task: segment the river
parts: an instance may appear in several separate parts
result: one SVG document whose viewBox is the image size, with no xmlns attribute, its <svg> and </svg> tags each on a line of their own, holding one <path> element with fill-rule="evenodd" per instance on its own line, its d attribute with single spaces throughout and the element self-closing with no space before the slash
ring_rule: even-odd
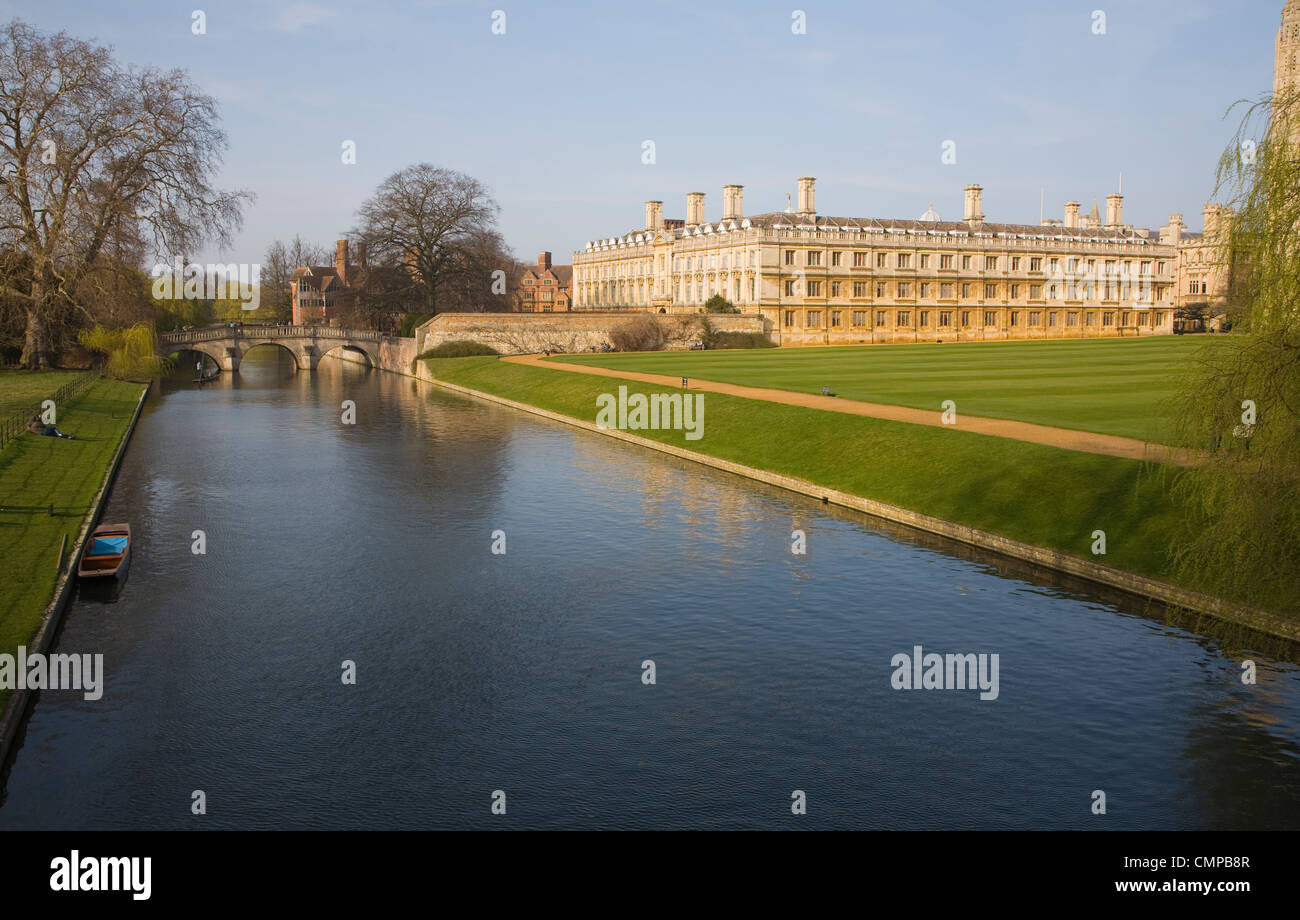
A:
<svg viewBox="0 0 1300 920">
<path fill-rule="evenodd" d="M 736 477 L 399 377 L 328 359 L 308 374 L 271 347 L 250 352 L 238 372 L 200 389 L 180 376 L 149 397 L 104 516 L 133 524 L 136 545 L 128 578 L 117 592 L 78 591 L 58 640 L 59 651 L 104 654 L 105 692 L 96 702 L 69 691 L 42 693 L 6 780 L 0 828 L 1297 828 L 1300 823 L 1300 673 L 1293 655 L 1194 634 L 1125 602 Z M 982 699 L 979 690 L 894 689 L 894 655 L 924 652 L 999 655 L 997 699 Z M 1242 659 L 1256 662 L 1257 684 L 1242 684 Z M 790 552 L 794 529 L 806 533 L 807 555 Z M 342 423 L 343 401 L 355 402 L 355 424 Z M 355 663 L 356 684 L 343 683 L 344 661 Z M 192 814 L 195 791 L 202 790 L 207 813 Z M 1105 814 L 1094 814 L 1095 790 L 1105 793 Z M 792 813 L 799 790 L 807 814 Z"/>
</svg>

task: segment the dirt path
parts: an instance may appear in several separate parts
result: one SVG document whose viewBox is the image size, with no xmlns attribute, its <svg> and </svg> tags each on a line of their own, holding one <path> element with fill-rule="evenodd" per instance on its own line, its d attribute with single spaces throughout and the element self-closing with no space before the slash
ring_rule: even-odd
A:
<svg viewBox="0 0 1300 920">
<path fill-rule="evenodd" d="M 689 389 L 796 406 L 834 411 L 914 424 L 944 427 L 1073 450 L 1136 460 L 1150 460 L 1186 466 L 1194 465 L 1195 461 L 1188 452 L 1136 439 L 1016 421 L 964 415 L 958 410 L 956 425 L 944 426 L 940 412 L 776 389 L 754 387 L 690 378 Z M 676 388 L 680 387 L 681 377 L 616 370 L 543 359 L 540 355 L 505 356 L 503 360 L 536 367 L 630 380 Z"/>
</svg>

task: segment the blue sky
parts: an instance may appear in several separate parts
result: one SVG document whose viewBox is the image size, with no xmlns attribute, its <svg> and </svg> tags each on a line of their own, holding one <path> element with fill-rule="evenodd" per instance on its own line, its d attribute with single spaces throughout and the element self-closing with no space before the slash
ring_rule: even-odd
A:
<svg viewBox="0 0 1300 920">
<path fill-rule="evenodd" d="M 221 183 L 257 194 L 228 261 L 259 262 L 270 240 L 295 236 L 326 245 L 353 225 L 355 209 L 390 172 L 421 160 L 466 172 L 486 183 L 501 206 L 500 227 L 513 250 L 527 261 L 546 248 L 562 263 L 589 240 L 642 227 L 644 199 L 663 199 L 665 217 L 684 217 L 686 192 L 706 191 L 708 218 L 720 218 L 722 185 L 743 183 L 745 213 L 782 210 L 798 176 L 816 176 L 818 212 L 835 216 L 918 217 L 932 201 L 944 219 L 961 218 L 964 185 L 980 182 L 989 221 L 1038 222 L 1041 188 L 1048 216 L 1061 217 L 1065 200 L 1100 201 L 1123 179 L 1126 222 L 1155 228 L 1176 210 L 1197 230 L 1218 156 L 1236 128 L 1227 106 L 1271 90 L 1273 48 L 1283 0 L 911 0 L 900 2 L 660 3 L 428 2 L 60 2 L 0 3 L 4 16 L 111 45 L 126 62 L 185 68 L 219 102 L 229 143 Z M 191 10 L 205 12 L 207 35 L 191 34 Z M 956 141 L 956 165 L 941 164 L 943 141 Z M 356 141 L 357 164 L 341 163 L 343 141 Z M 655 141 L 656 164 L 641 163 L 644 140 Z M 505 12 L 505 35 L 492 34 L 493 10 Z M 795 9 L 806 15 L 806 35 L 791 31 Z M 1096 9 L 1106 14 L 1105 35 L 1092 32 Z"/>
</svg>

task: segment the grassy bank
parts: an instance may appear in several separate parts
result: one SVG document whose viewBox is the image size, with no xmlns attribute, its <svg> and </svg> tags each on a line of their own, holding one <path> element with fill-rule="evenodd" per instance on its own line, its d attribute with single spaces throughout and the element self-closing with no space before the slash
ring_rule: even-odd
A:
<svg viewBox="0 0 1300 920">
<path fill-rule="evenodd" d="M 666 352 L 565 357 L 553 359 L 626 371 L 693 377 L 736 384 L 817 393 L 826 385 L 841 397 L 939 411 L 944 400 L 955 400 L 959 413 L 1029 422 L 1164 442 L 1168 433 L 1160 422 L 1179 375 L 1197 349 L 1213 343 L 1214 338 L 1162 336 L 1138 339 L 1074 340 L 806 348 L 726 352 Z"/>
<path fill-rule="evenodd" d="M 0 373 L 0 417 L 37 405 L 60 387 L 75 380 L 84 374 L 84 371 L 69 370 L 27 371 L 7 370 Z"/>
<path fill-rule="evenodd" d="M 9 653 L 30 640 L 40 623 L 57 579 L 56 560 L 64 534 L 72 546 L 129 424 L 143 386 L 101 378 L 59 408 L 59 430 L 75 435 L 75 441 L 26 433 L 0 451 L 0 551 L 7 577 L 0 581 L 0 651 Z M 0 690 L 0 705 L 6 694 Z"/>
<path fill-rule="evenodd" d="M 947 429 L 914 425 L 705 393 L 703 438 L 686 442 L 681 431 L 637 431 L 639 435 L 742 464 L 790 476 L 1145 575 L 1168 580 L 1167 549 L 1176 538 L 1181 518 L 1168 497 L 1163 471 L 1143 463 Z M 485 358 L 430 360 L 429 365 L 436 378 L 588 421 L 595 421 L 597 394 L 617 391 L 619 380 L 541 369 Z M 1091 555 L 1092 533 L 1098 529 L 1106 532 L 1107 556 Z M 675 392 L 629 381 L 629 392 Z"/>
</svg>

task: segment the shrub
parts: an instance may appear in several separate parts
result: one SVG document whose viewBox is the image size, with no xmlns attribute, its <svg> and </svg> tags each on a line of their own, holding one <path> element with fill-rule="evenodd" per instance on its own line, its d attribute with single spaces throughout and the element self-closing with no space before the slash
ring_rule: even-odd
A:
<svg viewBox="0 0 1300 920">
<path fill-rule="evenodd" d="M 613 327 L 610 332 L 610 343 L 615 350 L 623 352 L 650 351 L 661 350 L 664 346 L 666 339 L 663 329 L 653 317 L 642 315 L 634 318 Z"/>
<path fill-rule="evenodd" d="M 705 349 L 713 349 L 719 346 L 717 344 L 719 332 L 705 315 L 699 318 L 699 341 Z"/>
<path fill-rule="evenodd" d="M 432 318 L 432 314 L 422 313 L 407 313 L 402 315 L 399 331 L 399 336 L 408 338 L 413 337 L 415 329 Z"/>
<path fill-rule="evenodd" d="M 715 294 L 704 303 L 705 313 L 722 313 L 737 314 L 741 311 L 731 303 L 721 294 Z"/>
<path fill-rule="evenodd" d="M 467 340 L 451 340 L 426 350 L 417 356 L 417 360 L 432 358 L 450 358 L 480 356 L 494 356 L 499 355 L 498 351 L 490 346 L 478 342 Z"/>
</svg>

